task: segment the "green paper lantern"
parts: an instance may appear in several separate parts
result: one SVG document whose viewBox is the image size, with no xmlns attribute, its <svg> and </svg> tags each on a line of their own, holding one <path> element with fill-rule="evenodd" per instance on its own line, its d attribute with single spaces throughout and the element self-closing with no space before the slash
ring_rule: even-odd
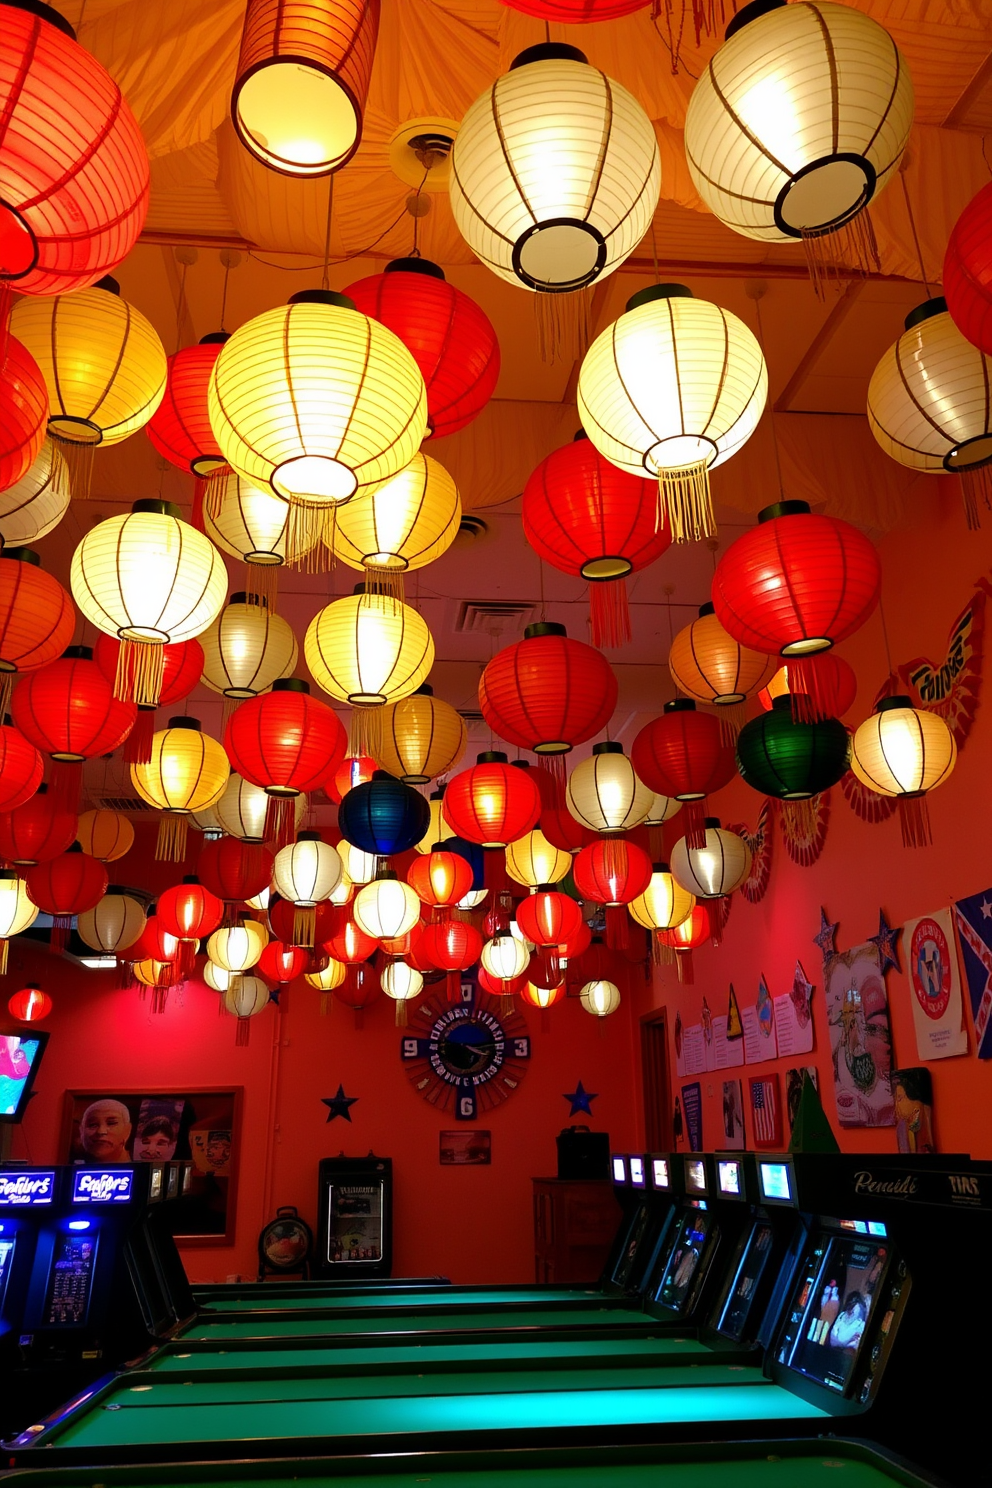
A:
<svg viewBox="0 0 992 1488">
<path fill-rule="evenodd" d="M 790 695 L 775 698 L 771 709 L 742 727 L 737 743 L 737 764 L 740 775 L 747 784 L 764 795 L 786 801 L 807 800 L 837 783 L 849 769 L 850 738 L 846 727 L 834 717 L 812 722 L 793 721 Z"/>
</svg>

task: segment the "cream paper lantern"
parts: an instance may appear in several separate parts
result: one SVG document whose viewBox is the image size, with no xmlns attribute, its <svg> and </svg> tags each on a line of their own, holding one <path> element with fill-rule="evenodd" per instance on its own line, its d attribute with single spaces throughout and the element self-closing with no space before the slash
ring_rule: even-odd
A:
<svg viewBox="0 0 992 1488">
<path fill-rule="evenodd" d="M 77 932 L 87 946 L 105 954 L 119 956 L 138 940 L 146 925 L 146 912 L 142 904 L 119 885 L 110 885 L 106 894 L 93 909 L 80 913 L 77 918 Z"/>
<path fill-rule="evenodd" d="M 335 700 L 360 708 L 377 708 L 412 694 L 426 678 L 434 662 L 434 642 L 426 622 L 415 609 L 392 596 L 366 592 L 362 585 L 355 594 L 333 601 L 318 612 L 308 627 L 304 643 L 305 660 L 318 686 Z"/>
<path fill-rule="evenodd" d="M 558 848 L 537 828 L 505 847 L 506 871 L 515 881 L 528 887 L 535 888 L 539 885 L 557 883 L 567 875 L 572 865 L 571 854 Z"/>
<path fill-rule="evenodd" d="M 288 538 L 290 507 L 288 499 L 254 485 L 233 471 L 211 479 L 203 511 L 205 533 L 220 549 L 257 570 L 282 567 L 288 560 Z M 304 533 L 296 534 L 293 556 L 298 561 L 316 546 L 317 535 Z"/>
<path fill-rule="evenodd" d="M 859 726 L 852 739 L 851 769 L 860 782 L 877 794 L 897 800 L 904 844 L 908 846 L 928 846 L 931 841 L 929 818 L 925 803 L 925 796 L 946 781 L 956 765 L 957 748 L 954 736 L 944 719 L 931 710 L 913 707 L 909 696 L 896 695 L 881 699 L 872 715 Z"/>
<path fill-rule="evenodd" d="M 483 967 L 491 976 L 503 982 L 512 982 L 526 970 L 530 960 L 530 954 L 525 943 L 509 932 L 504 931 L 495 935 L 483 945 L 480 960 Z"/>
<path fill-rule="evenodd" d="M 395 1002 L 395 1025 L 404 1028 L 408 1023 L 407 1004 L 418 996 L 423 989 L 424 981 L 423 975 L 417 970 L 401 960 L 393 960 L 385 966 L 380 977 L 380 984 L 385 994 Z"/>
<path fill-rule="evenodd" d="M 284 618 L 272 612 L 264 599 L 249 596 L 244 590 L 234 593 L 215 621 L 201 634 L 200 641 L 204 654 L 204 665 L 201 681 L 209 688 L 225 697 L 238 700 L 256 696 L 268 690 L 277 678 L 290 676 L 295 672 L 298 656 L 298 645 L 292 628 Z"/>
<path fill-rule="evenodd" d="M 378 856 L 367 853 L 354 845 L 342 841 L 341 846 L 344 872 L 353 887 L 361 887 L 371 882 L 375 877 L 379 863 Z"/>
<path fill-rule="evenodd" d="M 408 466 L 367 498 L 349 503 L 336 512 L 331 545 L 334 555 L 353 569 L 382 571 L 398 574 L 422 568 L 437 559 L 448 549 L 458 533 L 462 506 L 454 480 L 438 461 L 418 451 Z"/>
<path fill-rule="evenodd" d="M 479 890 L 474 889 L 467 892 L 457 903 L 455 907 L 460 910 L 466 911 L 470 911 L 479 907 L 485 899 L 489 891 L 484 888 Z"/>
<path fill-rule="evenodd" d="M 745 881 L 750 871 L 752 854 L 749 847 L 737 833 L 723 829 L 717 818 L 705 818 L 705 839 L 703 847 L 690 847 L 685 836 L 676 842 L 671 852 L 671 872 L 679 884 L 700 899 L 719 898 L 731 893 Z"/>
<path fill-rule="evenodd" d="M 420 900 L 411 886 L 396 876 L 390 869 L 358 890 L 352 904 L 352 918 L 359 929 L 376 940 L 400 940 L 415 927 L 420 917 Z"/>
<path fill-rule="evenodd" d="M 266 839 L 265 825 L 269 799 L 264 789 L 251 783 L 232 771 L 224 791 L 212 808 L 221 831 L 246 843 L 264 843 Z M 301 794 L 294 801 L 295 811 L 294 830 L 298 831 L 306 814 L 307 804 L 305 795 Z"/>
<path fill-rule="evenodd" d="M 343 869 L 342 860 L 335 848 L 323 842 L 317 831 L 304 831 L 299 833 L 296 841 L 282 848 L 275 856 L 272 875 L 272 885 L 278 894 L 296 906 L 297 914 L 294 924 L 294 943 L 311 946 L 314 942 L 314 910 L 317 903 L 328 899 L 340 881 Z"/>
<path fill-rule="evenodd" d="M 49 533 L 60 523 L 68 508 L 71 496 L 66 460 L 51 439 L 46 439 L 32 465 L 22 478 L 0 494 L 0 538 L 5 546 L 29 545 Z"/>
<path fill-rule="evenodd" d="M 761 348 L 751 331 L 736 315 L 709 301 L 698 299 L 682 284 L 660 284 L 643 289 L 629 299 L 625 313 L 595 339 L 582 361 L 577 388 L 578 411 L 584 430 L 599 452 L 616 466 L 640 477 L 657 478 L 675 542 L 685 542 L 716 534 L 707 473 L 734 455 L 748 440 L 759 422 L 767 397 L 767 372 Z"/>
<path fill-rule="evenodd" d="M 206 949 L 208 959 L 228 973 L 231 978 L 242 975 L 256 965 L 269 938 L 267 931 L 257 920 L 242 917 L 236 924 L 216 930 L 208 939 Z"/>
<path fill-rule="evenodd" d="M 611 981 L 600 979 L 587 982 L 580 990 L 580 998 L 583 1008 L 592 1015 L 601 1018 L 609 1016 L 619 1008 L 621 1000 L 619 988 Z"/>
<path fill-rule="evenodd" d="M 653 863 L 651 879 L 646 890 L 627 906 L 630 914 L 637 923 L 650 931 L 664 931 L 672 929 L 681 924 L 688 918 L 695 906 L 696 900 L 694 893 L 684 887 L 672 874 L 666 862 Z"/>
<path fill-rule="evenodd" d="M 910 72 L 888 32 L 860 9 L 823 0 L 815 4 L 762 0 L 741 10 L 728 25 L 726 43 L 713 56 L 693 89 L 685 121 L 685 149 L 692 181 L 705 203 L 726 226 L 749 238 L 773 243 L 823 237 L 849 224 L 891 180 L 905 148 L 913 118 L 914 97 Z"/>
<path fill-rule="evenodd" d="M 431 685 L 423 682 L 413 694 L 385 707 L 381 718 L 376 757 L 382 768 L 408 784 L 424 784 L 453 768 L 461 758 L 467 744 L 467 730 L 464 720 L 452 705 L 434 695 Z"/>
<path fill-rule="evenodd" d="M 204 983 L 212 990 L 219 993 L 224 993 L 228 991 L 231 982 L 232 974 L 208 959 L 204 965 L 202 974 Z"/>
<path fill-rule="evenodd" d="M 31 926 L 40 911 L 30 898 L 25 882 L 13 869 L 0 869 L 0 975 L 5 974 L 7 969 L 8 940 Z"/>
<path fill-rule="evenodd" d="M 342 906 L 350 903 L 355 891 L 355 886 L 347 870 L 342 865 L 342 872 L 338 884 L 329 896 L 329 902 L 336 906 Z"/>
<path fill-rule="evenodd" d="M 640 103 L 624 88 L 591 65 L 576 47 L 545 43 L 528 49 L 468 108 L 450 154 L 449 198 L 457 227 L 474 253 L 501 279 L 541 292 L 577 290 L 616 269 L 633 251 L 649 227 L 660 194 L 661 170 L 655 130 Z"/>
<path fill-rule="evenodd" d="M 223 1006 L 226 1012 L 237 1019 L 236 1043 L 240 1046 L 248 1045 L 250 1032 L 250 1019 L 264 1011 L 270 1000 L 270 990 L 265 981 L 258 975 L 239 976 L 230 978 L 228 987 L 223 993 Z"/>
<path fill-rule="evenodd" d="M 659 826 L 674 818 L 682 808 L 682 802 L 673 797 L 669 797 L 659 793 L 655 793 L 653 801 L 644 819 L 644 826 Z"/>
<path fill-rule="evenodd" d="M 566 791 L 566 807 L 576 821 L 596 832 L 619 832 L 629 830 L 644 821 L 653 804 L 655 795 L 637 776 L 631 763 L 618 743 L 607 742 L 594 745 L 592 755 L 574 768 L 568 779 Z"/>
</svg>

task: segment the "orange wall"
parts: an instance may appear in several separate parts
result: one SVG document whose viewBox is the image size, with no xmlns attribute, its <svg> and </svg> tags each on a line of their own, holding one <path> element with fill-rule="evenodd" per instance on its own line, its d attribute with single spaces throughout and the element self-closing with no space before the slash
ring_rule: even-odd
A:
<svg viewBox="0 0 992 1488">
<path fill-rule="evenodd" d="M 988 693 L 992 656 L 985 657 L 984 688 L 976 720 L 951 779 L 929 798 L 934 845 L 926 849 L 904 849 L 897 816 L 873 826 L 855 816 L 838 786 L 831 793 L 831 814 L 824 851 L 812 867 L 798 867 L 786 853 L 777 823 L 769 888 L 762 902 L 753 906 L 736 894 L 721 946 L 708 944 L 694 954 L 695 985 L 680 988 L 675 970 L 662 967 L 638 1001 L 637 1012 L 666 1007 L 670 1034 L 678 1008 L 686 1026 L 698 1023 L 704 994 L 713 1014 L 725 1013 L 731 981 L 741 1004 L 755 1002 L 762 972 L 773 997 L 789 991 L 797 957 L 813 983 L 814 1053 L 678 1079 L 669 1040 L 672 1097 L 680 1084 L 699 1080 L 703 1086 L 704 1146 L 711 1150 L 722 1145 L 722 1079 L 741 1079 L 746 1111 L 749 1075 L 778 1070 L 783 1101 L 787 1066 L 816 1064 L 824 1108 L 845 1151 L 895 1151 L 896 1128 L 841 1129 L 837 1126 L 819 948 L 811 942 L 819 928 L 821 903 L 838 926 L 837 949 L 855 946 L 877 932 L 880 907 L 893 927 L 992 885 L 992 788 L 988 761 L 992 758 L 992 698 Z M 985 527 L 975 534 L 967 531 L 955 482 L 922 478 L 917 483 L 919 514 L 916 524 L 889 534 L 881 544 L 884 610 L 895 666 L 925 654 L 936 664 L 944 659 L 950 627 L 968 600 L 978 577 L 992 575 L 992 519 L 984 510 Z M 962 971 L 970 1054 L 931 1063 L 937 1148 L 992 1158 L 992 1063 L 977 1061 Z M 857 701 L 844 720 L 854 727 L 867 715 L 887 672 L 881 623 L 877 615 L 838 651 L 856 668 L 859 684 Z M 894 1068 L 919 1064 L 907 976 L 890 970 L 887 976 Z M 743 821 L 754 829 L 762 797 L 738 780 L 712 799 L 712 809 L 725 822 Z"/>
</svg>

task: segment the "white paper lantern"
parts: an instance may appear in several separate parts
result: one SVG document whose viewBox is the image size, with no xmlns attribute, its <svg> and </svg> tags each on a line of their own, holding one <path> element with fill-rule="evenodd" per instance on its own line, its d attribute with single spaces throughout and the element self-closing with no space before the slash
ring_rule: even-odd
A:
<svg viewBox="0 0 992 1488">
<path fill-rule="evenodd" d="M 423 977 L 421 973 L 400 960 L 390 962 L 383 970 L 380 977 L 380 983 L 383 991 L 396 1002 L 403 1002 L 413 1000 L 423 988 Z"/>
<path fill-rule="evenodd" d="M 69 505 L 71 495 L 66 460 L 50 439 L 46 439 L 32 465 L 22 478 L 0 494 L 0 538 L 6 546 L 19 546 L 31 544 L 53 530 L 61 521 Z"/>
<path fill-rule="evenodd" d="M 618 987 L 609 980 L 598 979 L 585 984 L 580 991 L 580 998 L 584 1009 L 591 1014 L 600 1018 L 608 1017 L 619 1008 L 621 999 Z"/>
<path fill-rule="evenodd" d="M 616 832 L 628 830 L 644 821 L 654 801 L 655 793 L 638 778 L 630 761 L 617 743 L 602 743 L 594 746 L 592 755 L 575 767 L 568 778 L 566 794 L 567 809 L 576 821 L 596 832 Z"/>
<path fill-rule="evenodd" d="M 490 975 L 499 980 L 508 982 L 514 980 L 524 972 L 529 964 L 530 954 L 524 942 L 518 939 L 512 934 L 505 932 L 495 935 L 483 945 L 480 960 L 483 967 Z"/>
<path fill-rule="evenodd" d="M 340 880 L 342 872 L 342 861 L 336 849 L 322 841 L 318 832 L 300 832 L 296 841 L 283 848 L 275 855 L 272 878 L 273 887 L 280 896 L 298 906 L 313 908 L 318 902 L 328 899 Z"/>
<path fill-rule="evenodd" d="M 292 628 L 284 618 L 271 612 L 265 600 L 249 600 L 246 592 L 238 590 L 200 639 L 204 654 L 204 667 L 201 681 L 210 689 L 232 699 L 245 699 L 266 691 L 277 678 L 289 676 L 295 672 L 298 655 L 298 645 Z"/>
<path fill-rule="evenodd" d="M 218 476 L 211 482 L 210 497 L 204 504 L 204 528 L 207 536 L 223 551 L 255 568 L 278 568 L 287 562 L 290 507 L 288 499 L 254 485 L 233 471 L 224 476 Z M 302 532 L 295 535 L 293 557 L 298 560 L 317 545 L 317 535 Z"/>
<path fill-rule="evenodd" d="M 352 907 L 352 916 L 359 929 L 376 940 L 398 940 L 408 934 L 420 919 L 420 901 L 412 887 L 389 872 L 365 885 L 356 893 Z"/>
<path fill-rule="evenodd" d="M 255 786 L 232 771 L 223 794 L 212 808 L 221 831 L 244 842 L 251 843 L 264 843 L 266 839 L 265 822 L 270 798 L 263 787 Z M 294 799 L 295 811 L 294 830 L 298 831 L 306 813 L 307 803 L 305 795 L 301 794 Z"/>
<path fill-rule="evenodd" d="M 751 865 L 751 850 L 739 835 L 721 827 L 718 818 L 706 818 L 705 823 L 705 843 L 703 847 L 689 847 L 685 837 L 678 839 L 671 852 L 671 872 L 680 885 L 699 899 L 723 897 L 739 887 L 747 878 Z"/>
</svg>

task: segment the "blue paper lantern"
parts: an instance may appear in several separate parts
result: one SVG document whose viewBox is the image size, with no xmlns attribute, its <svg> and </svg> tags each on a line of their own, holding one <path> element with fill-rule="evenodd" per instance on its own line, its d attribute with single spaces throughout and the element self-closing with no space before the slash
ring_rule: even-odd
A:
<svg viewBox="0 0 992 1488">
<path fill-rule="evenodd" d="M 424 836 L 430 824 L 430 808 L 427 800 L 415 789 L 383 771 L 376 771 L 370 780 L 355 787 L 344 795 L 338 809 L 338 826 L 345 840 L 366 853 L 387 856 L 403 852 L 415 846 Z"/>
</svg>

